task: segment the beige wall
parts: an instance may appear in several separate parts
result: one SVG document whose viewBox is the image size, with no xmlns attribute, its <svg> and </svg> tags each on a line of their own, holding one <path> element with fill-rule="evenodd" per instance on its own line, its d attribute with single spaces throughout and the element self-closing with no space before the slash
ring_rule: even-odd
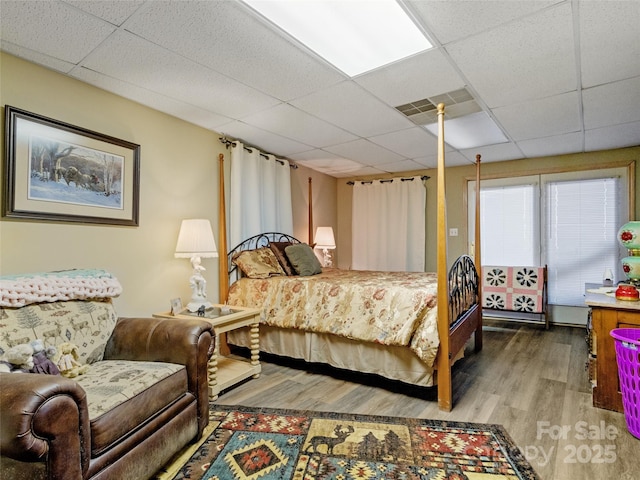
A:
<svg viewBox="0 0 640 480">
<path fill-rule="evenodd" d="M 191 269 L 188 259 L 174 259 L 173 253 L 181 220 L 185 218 L 209 218 L 218 242 L 218 154 L 227 152 L 218 140 L 219 134 L 199 127 L 12 56 L 2 53 L 0 57 L 0 105 L 8 105 L 141 145 L 140 198 L 140 223 L 138 227 L 125 227 L 19 220 L 1 218 L 0 223 L 0 274 L 14 274 L 74 268 L 103 268 L 113 273 L 123 285 L 125 291 L 115 302 L 118 313 L 123 316 L 147 316 L 154 312 L 168 309 L 170 298 L 181 297 L 185 304 L 190 296 L 188 281 Z M 312 175 L 318 197 L 314 202 L 314 211 L 321 221 L 336 226 L 335 191 L 337 182 L 331 177 L 301 168 L 292 172 L 292 192 L 294 207 L 294 233 L 306 241 L 307 218 L 307 178 Z M 218 301 L 218 259 L 203 259 L 210 300 Z M 226 160 L 224 174 L 228 179 L 230 165 Z M 1 147 L 4 153 L 4 136 Z"/>
<path fill-rule="evenodd" d="M 486 159 L 482 162 L 482 178 L 489 178 L 566 171 L 574 169 L 599 168 L 609 165 L 628 165 L 632 163 L 634 172 L 640 161 L 640 147 L 595 152 L 500 162 L 491 162 Z M 458 228 L 459 237 L 449 237 L 448 250 L 450 261 L 467 252 L 466 188 L 468 179 L 475 179 L 475 165 L 447 168 L 446 174 L 447 218 L 448 228 Z M 339 267 L 349 269 L 351 262 L 351 216 L 352 186 L 346 185 L 348 181 L 385 177 L 375 177 L 339 179 L 337 187 L 337 201 L 340 206 L 338 217 L 338 228 L 340 259 Z M 426 271 L 436 271 L 436 203 L 437 197 L 436 180 L 437 170 L 428 169 L 423 171 L 407 172 L 406 176 L 417 174 L 430 176 L 426 183 L 427 193 Z M 640 175 L 636 175 L 630 191 L 635 207 L 635 219 L 640 217 Z"/>
</svg>

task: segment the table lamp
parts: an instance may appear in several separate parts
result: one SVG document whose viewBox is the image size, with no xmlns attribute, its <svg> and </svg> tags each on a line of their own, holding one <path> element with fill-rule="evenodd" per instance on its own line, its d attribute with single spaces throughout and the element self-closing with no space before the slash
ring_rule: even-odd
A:
<svg viewBox="0 0 640 480">
<path fill-rule="evenodd" d="M 640 221 L 630 221 L 621 227 L 618 232 L 618 239 L 621 245 L 628 249 L 629 255 L 621 260 L 623 270 L 630 283 L 640 286 Z"/>
<path fill-rule="evenodd" d="M 323 255 L 323 267 L 332 267 L 332 261 L 331 256 L 329 251 L 336 248 L 333 230 L 332 227 L 318 227 L 316 231 L 315 238 L 315 248 L 322 249 Z"/>
<path fill-rule="evenodd" d="M 175 252 L 175 258 L 190 258 L 191 263 L 193 268 L 193 272 L 189 280 L 190 287 L 192 291 L 192 296 L 187 308 L 190 312 L 197 312 L 204 315 L 204 310 L 213 306 L 207 299 L 206 290 L 206 281 L 202 273 L 205 269 L 201 264 L 201 258 L 207 258 L 218 257 L 218 253 L 212 231 L 210 221 L 206 219 L 186 219 L 182 221 Z"/>
</svg>

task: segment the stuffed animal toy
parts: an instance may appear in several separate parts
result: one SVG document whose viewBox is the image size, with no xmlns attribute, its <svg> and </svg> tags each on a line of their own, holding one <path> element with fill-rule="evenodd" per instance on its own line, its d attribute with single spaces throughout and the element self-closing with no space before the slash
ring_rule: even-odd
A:
<svg viewBox="0 0 640 480">
<path fill-rule="evenodd" d="M 40 339 L 35 339 L 30 344 L 34 351 L 33 359 L 34 361 L 34 366 L 31 370 L 32 373 L 56 375 L 60 375 L 60 372 L 57 366 L 52 360 L 57 353 L 57 349 L 52 346 L 45 348 L 43 341 Z"/>
<path fill-rule="evenodd" d="M 78 347 L 71 343 L 65 342 L 58 347 L 58 355 L 57 366 L 61 374 L 62 375 L 68 378 L 72 378 L 85 373 L 89 370 L 89 365 L 81 365 L 79 362 L 79 356 L 77 351 Z"/>
<path fill-rule="evenodd" d="M 3 371 L 7 371 L 5 366 L 9 365 L 9 371 L 16 373 L 22 372 L 27 373 L 34 367 L 33 355 L 34 351 L 30 344 L 19 344 L 8 349 L 3 357 Z"/>
</svg>

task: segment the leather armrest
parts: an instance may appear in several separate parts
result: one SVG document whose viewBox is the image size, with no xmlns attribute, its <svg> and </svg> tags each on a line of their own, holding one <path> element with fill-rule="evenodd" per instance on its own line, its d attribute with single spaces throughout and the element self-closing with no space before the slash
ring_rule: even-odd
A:
<svg viewBox="0 0 640 480">
<path fill-rule="evenodd" d="M 105 360 L 123 359 L 121 360 L 156 361 L 186 365 L 188 377 L 188 388 L 198 399 L 199 424 L 202 430 L 208 423 L 208 380 L 207 363 L 213 352 L 214 345 L 212 325 L 208 322 L 201 320 L 186 320 L 147 318 L 119 318 L 107 344 L 104 356 Z"/>
<path fill-rule="evenodd" d="M 38 461 L 47 462 L 47 469 L 51 478 L 81 479 L 88 470 L 91 437 L 89 419 L 85 391 L 74 381 L 61 376 L 21 373 L 7 373 L 1 372 L 0 377 L 0 449 L 2 455 L 21 461 L 33 462 Z"/>
</svg>

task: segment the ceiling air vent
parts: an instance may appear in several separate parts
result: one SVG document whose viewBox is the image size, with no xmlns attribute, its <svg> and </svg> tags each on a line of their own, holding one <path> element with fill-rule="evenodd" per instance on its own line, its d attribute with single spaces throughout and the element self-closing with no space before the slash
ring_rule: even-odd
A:
<svg viewBox="0 0 640 480">
<path fill-rule="evenodd" d="M 409 118 L 414 123 L 421 126 L 431 124 L 437 122 L 437 106 L 440 102 L 445 104 L 445 118 L 451 119 L 482 111 L 466 88 L 453 91 L 394 107 L 399 111 Z"/>
</svg>

